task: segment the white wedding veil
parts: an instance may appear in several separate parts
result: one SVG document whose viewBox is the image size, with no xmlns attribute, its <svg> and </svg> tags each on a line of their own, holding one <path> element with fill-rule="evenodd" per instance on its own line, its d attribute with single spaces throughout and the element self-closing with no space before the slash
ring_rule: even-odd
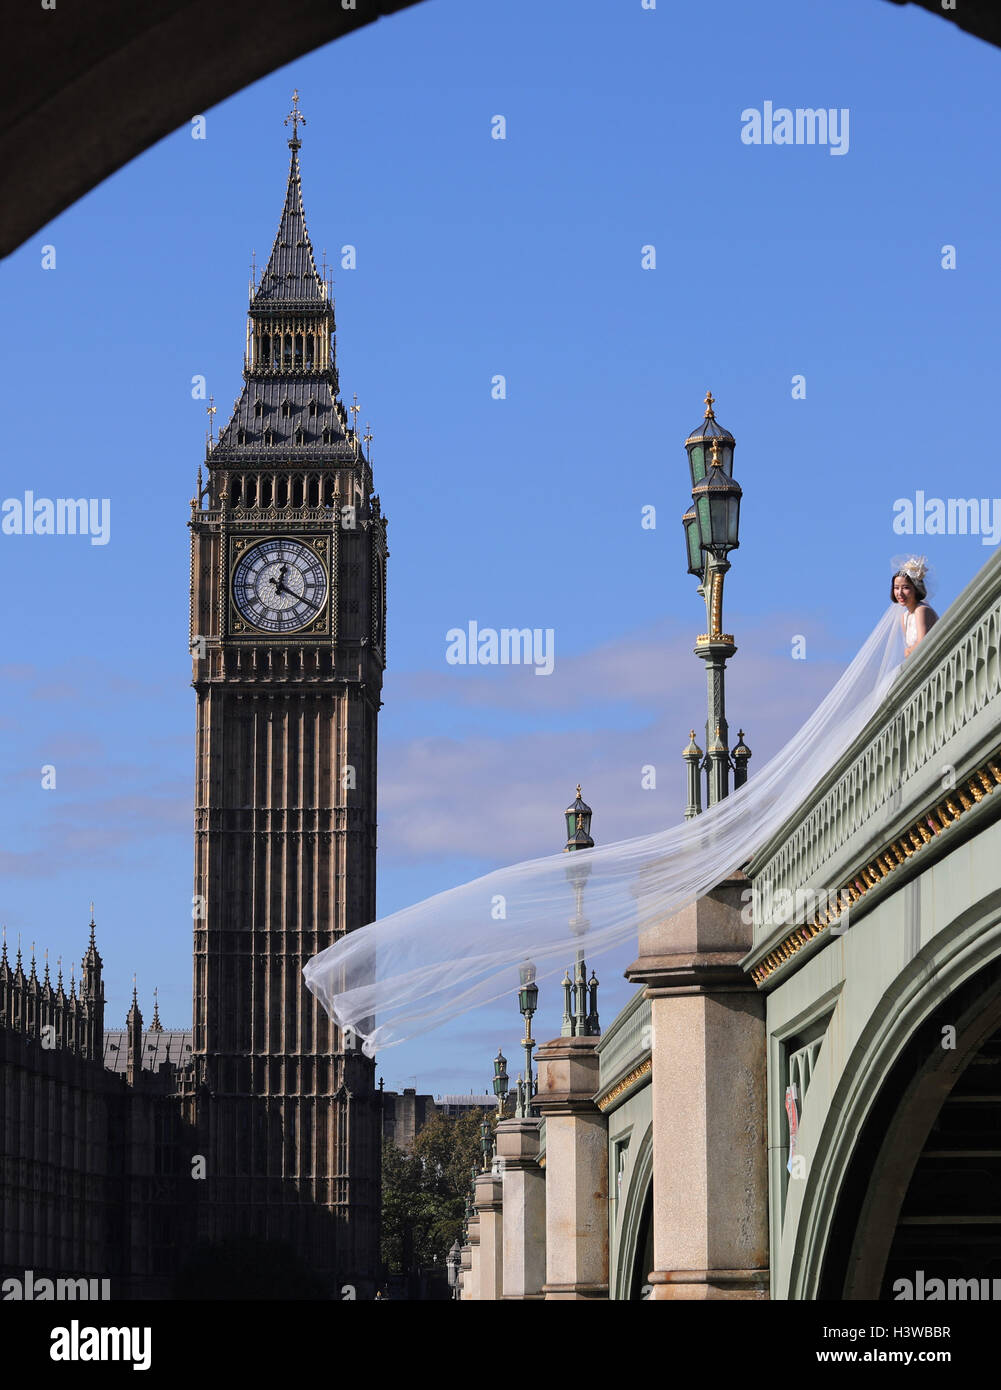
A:
<svg viewBox="0 0 1001 1390">
<path fill-rule="evenodd" d="M 432 1029 L 444 1021 L 518 989 L 520 967 L 530 959 L 539 980 L 562 971 L 579 949 L 590 959 L 638 934 L 640 928 L 679 910 L 742 866 L 808 795 L 814 785 L 861 730 L 885 697 L 904 657 L 899 605 L 890 606 L 830 693 L 789 742 L 741 788 L 694 819 L 659 832 L 570 854 L 559 853 L 500 869 L 350 932 L 304 966 L 305 982 L 339 1027 L 352 1030 L 368 1055 Z"/>
</svg>

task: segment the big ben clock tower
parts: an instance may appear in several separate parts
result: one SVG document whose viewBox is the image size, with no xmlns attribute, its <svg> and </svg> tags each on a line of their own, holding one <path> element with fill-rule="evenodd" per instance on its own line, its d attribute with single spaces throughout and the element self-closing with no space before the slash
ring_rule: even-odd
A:
<svg viewBox="0 0 1001 1390">
<path fill-rule="evenodd" d="M 316 266 L 303 211 L 298 154 L 301 116 L 294 96 L 287 195 L 267 267 L 251 287 L 243 390 L 231 419 L 207 452 L 208 476 L 191 508 L 191 639 L 197 708 L 194 911 L 194 1106 L 205 1177 L 199 1188 L 200 1236 L 211 1241 L 237 1236 L 288 1242 L 316 1274 L 365 1289 L 377 1278 L 380 1123 L 372 1062 L 333 1026 L 303 982 L 303 964 L 342 935 L 375 919 L 377 722 L 385 658 L 386 525 L 373 490 L 370 462 L 338 396 L 333 300 Z"/>
</svg>

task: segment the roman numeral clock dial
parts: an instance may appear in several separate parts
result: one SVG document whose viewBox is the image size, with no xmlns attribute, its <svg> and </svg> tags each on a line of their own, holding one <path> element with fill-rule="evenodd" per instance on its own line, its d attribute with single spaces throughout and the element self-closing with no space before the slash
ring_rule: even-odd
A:
<svg viewBox="0 0 1001 1390">
<path fill-rule="evenodd" d="M 298 630 L 315 620 L 322 611 L 327 597 L 327 578 L 324 565 L 312 549 L 302 543 L 287 538 L 263 542 L 251 548 L 239 559 L 233 574 L 233 596 L 236 607 L 243 618 L 259 630 L 272 633 L 285 633 Z"/>
</svg>

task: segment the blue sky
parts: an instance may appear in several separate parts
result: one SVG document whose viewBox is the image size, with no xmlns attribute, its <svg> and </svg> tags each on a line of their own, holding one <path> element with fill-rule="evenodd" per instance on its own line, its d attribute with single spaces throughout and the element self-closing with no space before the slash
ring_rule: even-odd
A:
<svg viewBox="0 0 1001 1390">
<path fill-rule="evenodd" d="M 673 823 L 684 808 L 682 745 L 705 720 L 704 671 L 690 651 L 705 617 L 682 558 L 679 519 L 689 500 L 684 445 L 711 386 L 719 418 L 736 436 L 735 472 L 744 489 L 741 542 L 728 583 L 725 626 L 738 638 L 727 691 L 731 728 L 744 727 L 759 767 L 815 704 L 887 605 L 890 556 L 916 549 L 934 561 L 941 612 L 992 553 L 977 536 L 899 537 L 892 527 L 896 499 L 997 493 L 989 424 L 997 366 L 998 111 L 990 106 L 1001 54 L 930 15 L 873 0 L 641 7 L 639 0 L 485 3 L 433 0 L 299 60 L 207 113 L 204 141 L 184 125 L 73 206 L 5 262 L 4 370 L 8 393 L 2 496 L 110 498 L 111 542 L 92 547 L 86 538 L 0 535 L 0 572 L 7 596 L 0 718 L 0 912 L 10 939 L 78 961 L 95 899 L 112 1027 L 125 1018 L 134 970 L 147 1016 L 156 983 L 164 1024 L 190 1024 L 193 704 L 187 648 L 188 504 L 204 445 L 204 402 L 191 399 L 191 377 L 204 373 L 223 420 L 240 388 L 249 258 L 266 259 L 282 205 L 288 158 L 283 120 L 295 85 L 307 118 L 301 155 L 306 216 L 316 251 L 357 247 L 357 269 L 335 271 L 341 392 L 373 423 L 376 484 L 390 520 L 389 657 L 380 732 L 380 911 L 387 912 L 499 865 L 561 848 L 563 811 L 580 779 L 602 842 Z M 386 1083 L 440 1092 L 485 1087 L 498 1042 L 512 1058 L 521 1024 L 513 1008 L 486 1010 L 380 1057 Z M 554 629 L 556 669 L 449 666 L 445 633 L 468 624 Z M 848 109 L 849 148 L 743 144 L 741 112 L 773 106 Z M 631 992 L 612 957 L 600 963 L 606 1021 Z M 535 1025 L 537 1039 L 559 1032 L 554 990 Z M 640 768 L 657 766 L 657 789 L 641 790 Z M 495 115 L 506 117 L 506 140 L 490 138 Z M 791 659 L 794 636 L 806 637 L 806 660 Z M 646 505 L 657 507 L 656 529 L 640 526 Z M 496 374 L 506 377 L 506 400 L 490 395 Z"/>
</svg>

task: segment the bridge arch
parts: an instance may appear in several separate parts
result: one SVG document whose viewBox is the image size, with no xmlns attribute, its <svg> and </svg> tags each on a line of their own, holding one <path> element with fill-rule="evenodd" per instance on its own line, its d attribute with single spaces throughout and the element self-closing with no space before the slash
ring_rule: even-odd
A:
<svg viewBox="0 0 1001 1390">
<path fill-rule="evenodd" d="M 885 1266 L 914 1168 L 947 1098 L 988 1038 L 1001 1027 L 1001 889 L 992 891 L 953 919 L 913 958 L 885 992 L 845 1065 L 816 1148 L 799 1219 L 788 1294 L 789 1299 L 878 1299 Z M 955 1027 L 955 1047 L 943 1047 L 943 1027 Z"/>
<path fill-rule="evenodd" d="M 645 1130 L 634 1159 L 627 1187 L 624 1192 L 614 1286 L 610 1296 L 617 1300 L 636 1300 L 642 1296 L 642 1290 L 654 1266 L 650 1246 L 652 1238 L 653 1168 L 653 1126 L 651 1122 Z"/>
</svg>

